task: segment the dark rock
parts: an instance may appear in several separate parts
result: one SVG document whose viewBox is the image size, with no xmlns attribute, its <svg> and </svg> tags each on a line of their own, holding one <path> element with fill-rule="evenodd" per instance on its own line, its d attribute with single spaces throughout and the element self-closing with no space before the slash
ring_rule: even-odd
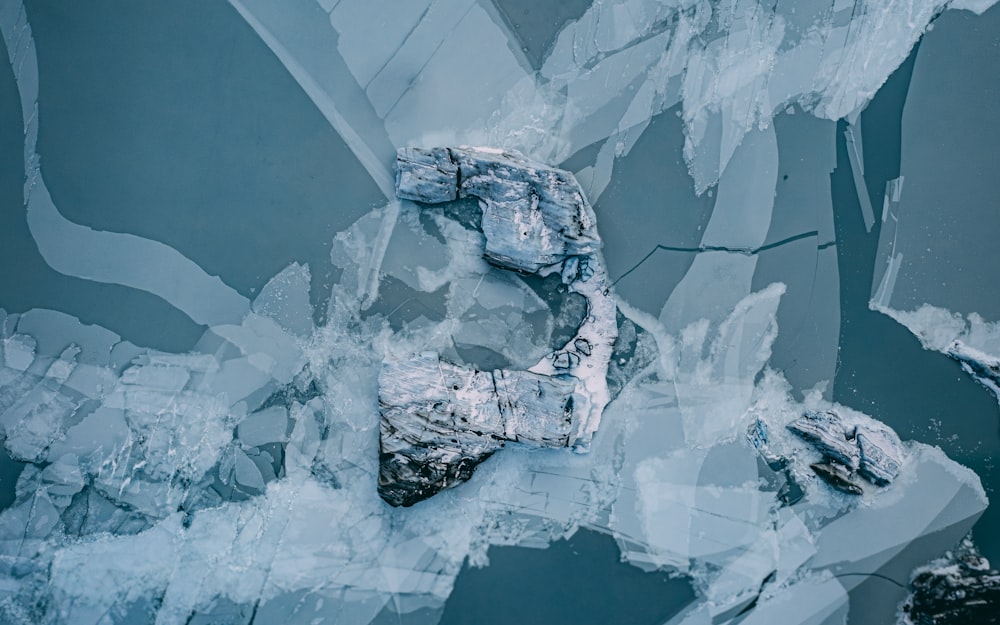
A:
<svg viewBox="0 0 1000 625">
<path fill-rule="evenodd" d="M 379 493 L 389 504 L 408 506 L 469 479 L 476 466 L 509 441 L 549 447 L 570 447 L 586 452 L 610 396 L 607 380 L 609 362 L 617 335 L 617 309 L 610 295 L 610 283 L 601 256 L 594 214 L 573 174 L 527 160 L 519 153 L 485 148 L 401 148 L 397 154 L 397 196 L 431 204 L 476 197 L 482 211 L 481 229 L 486 239 L 484 257 L 495 266 L 520 272 L 558 275 L 565 290 L 583 297 L 587 305 L 575 334 L 528 371 L 501 369 L 485 372 L 444 362 L 432 353 L 399 361 L 385 360 L 379 379 L 379 400 L 381 413 Z"/>
<path fill-rule="evenodd" d="M 898 474 L 902 465 L 903 453 L 902 444 L 897 434 L 886 426 L 874 427 L 858 426 L 855 437 L 860 453 L 860 462 L 859 473 L 874 484 L 881 486 L 888 485 Z"/>
<path fill-rule="evenodd" d="M 481 371 L 440 360 L 436 353 L 429 352 L 404 360 L 384 360 L 379 379 L 379 400 L 381 416 L 379 493 L 389 504 L 408 506 L 469 479 L 477 466 L 509 441 L 544 447 L 567 447 L 576 428 L 573 407 L 574 381 L 570 378 L 547 376 L 524 371 L 508 370 Z"/>
<path fill-rule="evenodd" d="M 987 388 L 997 396 L 998 401 L 1000 401 L 1000 359 L 976 349 L 956 340 L 948 347 L 947 354 L 958 361 L 964 370 L 978 382 Z"/>
<path fill-rule="evenodd" d="M 991 569 L 988 561 L 980 555 L 970 540 L 966 538 L 956 551 L 943 559 L 916 570 L 909 584 L 910 593 L 903 606 L 903 613 L 908 622 L 917 625 L 987 625 L 1000 623 L 1000 572 Z"/>
</svg>

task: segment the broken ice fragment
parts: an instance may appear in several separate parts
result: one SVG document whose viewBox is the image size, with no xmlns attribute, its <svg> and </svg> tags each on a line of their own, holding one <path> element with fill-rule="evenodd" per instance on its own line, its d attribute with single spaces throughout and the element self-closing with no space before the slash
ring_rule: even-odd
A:
<svg viewBox="0 0 1000 625">
<path fill-rule="evenodd" d="M 267 443 L 287 441 L 288 418 L 287 407 L 276 405 L 251 414 L 239 423 L 237 430 L 240 441 L 244 444 L 250 446 L 259 446 Z"/>
<path fill-rule="evenodd" d="M 853 495 L 862 495 L 864 491 L 862 487 L 855 481 L 850 472 L 845 466 L 836 462 L 813 463 L 809 467 L 827 483 L 838 490 Z"/>
<path fill-rule="evenodd" d="M 546 447 L 564 447 L 570 444 L 574 425 L 573 401 L 574 383 L 568 379 L 541 375 L 525 371 L 497 370 L 485 372 L 442 361 L 436 353 L 428 352 L 403 361 L 384 360 L 379 378 L 381 422 L 380 429 L 381 459 L 378 489 L 381 496 L 390 504 L 408 506 L 468 479 L 476 466 L 485 460 L 508 440 Z"/>
<path fill-rule="evenodd" d="M 802 417 L 787 425 L 788 429 L 811 443 L 825 456 L 842 464 L 853 470 L 857 470 L 860 462 L 860 452 L 853 438 L 853 432 L 848 432 L 842 419 L 835 413 L 831 411 L 807 411 Z"/>
</svg>

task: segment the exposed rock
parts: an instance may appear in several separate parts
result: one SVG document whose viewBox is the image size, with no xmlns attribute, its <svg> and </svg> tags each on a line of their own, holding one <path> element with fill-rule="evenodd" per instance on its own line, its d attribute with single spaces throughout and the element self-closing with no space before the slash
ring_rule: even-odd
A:
<svg viewBox="0 0 1000 625">
<path fill-rule="evenodd" d="M 1000 572 L 991 569 L 989 561 L 980 555 L 970 540 L 966 538 L 954 553 L 915 571 L 909 585 L 910 594 L 902 606 L 903 622 L 918 625 L 987 625 L 1000 623 Z"/>
<path fill-rule="evenodd" d="M 775 471 L 779 471 L 785 468 L 788 464 L 788 459 L 775 454 L 770 448 L 769 439 L 769 432 L 767 424 L 763 419 L 757 418 L 749 425 L 747 433 L 747 439 L 758 451 L 762 458 L 771 469 Z"/>
<path fill-rule="evenodd" d="M 878 486 L 887 486 L 899 473 L 904 459 L 904 449 L 898 436 L 892 429 L 878 421 L 865 417 L 844 418 L 832 410 L 819 411 L 806 411 L 803 416 L 787 424 L 787 429 L 811 444 L 824 456 L 824 461 L 810 465 L 813 471 L 829 485 L 845 493 L 860 495 L 865 490 L 858 480 L 859 476 Z M 747 437 L 770 467 L 776 471 L 788 468 L 789 458 L 771 451 L 767 424 L 758 417 L 749 427 Z"/>
<path fill-rule="evenodd" d="M 747 432 L 747 439 L 757 450 L 761 458 L 773 473 L 774 484 L 777 488 L 776 498 L 784 505 L 791 506 L 803 498 L 804 492 L 792 470 L 789 458 L 779 455 L 771 449 L 768 424 L 758 416 L 749 426 Z"/>
<path fill-rule="evenodd" d="M 854 432 L 846 428 L 842 419 L 834 411 L 808 411 L 800 418 L 787 425 L 788 429 L 811 443 L 825 456 L 842 464 L 852 470 L 857 470 L 860 463 L 860 451 L 854 439 Z"/>
<path fill-rule="evenodd" d="M 600 246 L 595 217 L 572 173 L 531 162 L 515 152 L 478 148 L 411 148 L 400 148 L 397 157 L 397 197 L 428 203 L 438 203 L 471 196 L 479 199 L 483 210 L 482 229 L 487 239 L 484 257 L 497 266 L 532 274 L 544 267 L 559 263 L 572 256 L 589 256 L 598 251 Z"/>
<path fill-rule="evenodd" d="M 445 362 L 432 353 L 401 360 L 385 360 L 378 383 L 381 415 L 379 493 L 389 504 L 408 506 L 470 478 L 476 466 L 509 441 L 549 447 L 569 447 L 586 452 L 610 396 L 606 376 L 617 332 L 616 307 L 610 296 L 610 283 L 601 255 L 594 214 L 572 173 L 529 161 L 518 153 L 485 148 L 402 148 L 397 153 L 397 196 L 430 204 L 471 197 L 480 199 L 486 259 L 496 266 L 524 273 L 559 274 L 569 290 L 584 296 L 588 310 L 574 336 L 527 371 L 498 370 L 484 372 Z"/>
<path fill-rule="evenodd" d="M 811 469 L 828 484 L 844 493 L 855 495 L 862 495 L 864 491 L 860 484 L 855 481 L 850 471 L 842 465 L 836 462 L 828 462 L 824 463 L 815 463 L 810 465 Z"/>
<path fill-rule="evenodd" d="M 380 373 L 381 447 L 379 485 L 379 494 L 391 504 L 408 506 L 468 479 L 476 466 L 510 440 L 543 447 L 564 447 L 569 444 L 574 427 L 573 396 L 575 385 L 572 379 L 546 376 L 525 371 L 497 370 L 486 372 L 441 361 L 437 353 L 427 352 L 403 361 L 385 360 Z"/>
<path fill-rule="evenodd" d="M 860 452 L 860 462 L 859 473 L 874 484 L 881 486 L 888 485 L 898 474 L 902 465 L 903 451 L 902 444 L 897 434 L 886 426 L 879 424 L 875 426 L 857 426 L 855 438 Z"/>
</svg>

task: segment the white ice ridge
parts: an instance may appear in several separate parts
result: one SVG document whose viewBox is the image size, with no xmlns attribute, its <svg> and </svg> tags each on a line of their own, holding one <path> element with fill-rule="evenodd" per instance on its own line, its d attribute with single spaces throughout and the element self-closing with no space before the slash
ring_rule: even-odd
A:
<svg viewBox="0 0 1000 625">
<path fill-rule="evenodd" d="M 872 309 L 885 314 L 897 321 L 913 333 L 921 342 L 924 348 L 947 354 L 959 362 L 967 373 L 994 393 L 1000 403 L 1000 322 L 989 322 L 976 313 L 963 316 L 943 308 L 925 304 L 912 311 L 900 311 L 877 303 L 874 299 L 870 304 Z"/>
<path fill-rule="evenodd" d="M 24 126 L 24 201 L 29 229 L 45 262 L 59 273 L 95 281 L 118 284 L 150 292 L 162 298 L 200 324 L 239 323 L 250 307 L 247 299 L 174 249 L 162 243 L 130 234 L 99 231 L 70 222 L 59 213 L 46 187 L 36 146 L 39 129 L 38 88 L 38 64 L 33 36 L 21 1 L 8 0 L 0 4 L 0 30 L 17 83 Z M 126 259 L 143 259 L 143 262 L 122 262 Z"/>
<path fill-rule="evenodd" d="M 557 163 L 592 143 L 600 147 L 592 163 L 577 172 L 594 202 L 608 182 L 615 158 L 628 152 L 654 115 L 680 103 L 686 130 L 685 156 L 699 193 L 718 180 L 747 131 L 768 126 L 773 115 L 794 102 L 820 118 L 835 120 L 859 112 L 906 56 L 936 15 L 950 6 L 982 12 L 994 3 L 988 1 L 951 3 L 946 0 L 810 1 L 775 5 L 749 0 L 735 2 L 634 0 L 600 1 L 562 28 L 539 69 L 531 67 L 516 33 L 475 0 L 416 0 L 393 12 L 392 26 L 379 16 L 389 9 L 386 3 L 350 0 L 333 3 L 293 0 L 278 6 L 259 0 L 232 0 L 233 4 L 274 51 L 321 109 L 340 131 L 344 118 L 353 120 L 346 137 L 364 162 L 378 161 L 372 175 L 379 180 L 392 158 L 391 145 L 436 144 L 489 144 L 515 149 L 540 162 Z M 480 68 L 490 67 L 487 79 Z"/>
</svg>

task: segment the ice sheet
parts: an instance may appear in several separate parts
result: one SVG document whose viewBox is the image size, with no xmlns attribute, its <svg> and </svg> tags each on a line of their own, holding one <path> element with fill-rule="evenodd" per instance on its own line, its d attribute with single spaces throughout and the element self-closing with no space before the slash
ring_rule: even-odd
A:
<svg viewBox="0 0 1000 625">
<path fill-rule="evenodd" d="M 981 113 L 977 105 L 983 95 L 980 83 L 993 85 L 998 66 L 993 62 L 973 63 L 973 46 L 989 38 L 988 30 L 999 20 L 996 10 L 987 12 L 980 23 L 958 15 L 941 23 L 941 31 L 927 38 L 916 59 L 910 94 L 903 117 L 903 142 L 900 177 L 887 183 L 884 195 L 878 253 L 872 284 L 870 307 L 893 318 L 917 336 L 925 348 L 945 353 L 956 359 L 971 376 L 1000 397 L 996 364 L 1000 351 L 1000 306 L 994 289 L 982 287 L 991 280 L 981 260 L 993 247 L 993 240 L 1000 228 L 993 211 L 986 209 L 995 193 L 993 177 L 980 166 L 937 168 L 933 154 L 942 149 L 973 155 L 994 146 L 991 130 L 970 132 Z M 940 210 L 945 202 L 968 208 L 958 213 Z M 963 42 L 958 48 L 943 43 L 950 34 Z M 931 240 L 930 233 L 946 231 L 945 241 Z M 975 67 L 973 72 L 958 71 L 958 67 Z M 962 107 L 963 112 L 955 117 L 954 106 Z M 980 13 L 987 7 L 969 6 Z M 949 244 L 961 239 L 961 245 Z"/>
<path fill-rule="evenodd" d="M 861 421 L 868 417 L 831 402 L 815 384 L 831 378 L 836 361 L 838 282 L 830 197 L 822 184 L 832 165 L 833 119 L 856 113 L 905 56 L 943 3 L 809 3 L 770 8 L 755 2 L 597 2 L 558 32 L 537 73 L 519 48 L 516 32 L 486 4 L 461 0 L 412 4 L 390 20 L 378 18 L 377 3 L 293 0 L 279 9 L 258 0 L 231 0 L 235 10 L 277 55 L 390 199 L 335 237 L 330 262 L 339 274 L 322 327 L 313 324 L 311 274 L 333 269 L 290 264 L 249 301 L 170 247 L 131 235 L 94 231 L 64 220 L 46 192 L 36 148 L 38 67 L 26 14 L 18 1 L 0 3 L 0 26 L 17 81 L 25 131 L 26 210 L 46 262 L 70 275 L 127 285 L 158 295 L 208 329 L 191 354 L 142 349 L 57 311 L 0 312 L 0 420 L 7 452 L 26 465 L 17 481 L 14 503 L 0 513 L 0 619 L 15 623 L 119 623 L 141 613 L 162 624 L 248 619 L 358 623 L 432 613 L 445 602 L 464 562 L 484 566 L 491 543 L 542 547 L 584 525 L 612 534 L 631 565 L 689 575 L 699 595 L 677 623 L 844 623 L 857 585 L 880 570 L 928 560 L 964 535 L 988 504 L 977 477 L 935 449 L 909 442 L 898 479 L 858 497 L 837 492 L 808 469 L 820 453 L 783 429 L 806 410 L 834 409 Z M 643 138 L 676 111 L 678 154 L 683 144 L 685 200 L 653 207 L 668 215 L 642 249 L 629 250 L 625 236 L 604 252 L 658 292 L 636 305 L 624 298 L 611 373 L 615 395 L 586 456 L 562 450 L 509 449 L 483 464 L 472 480 L 407 510 L 391 510 L 377 497 L 378 373 L 384 357 L 433 349 L 461 361 L 488 353 L 525 368 L 546 354 L 563 311 L 543 286 L 497 272 L 482 261 L 483 234 L 443 209 L 425 212 L 393 198 L 392 165 L 397 145 L 475 142 L 516 149 L 553 166 L 569 158 L 592 202 L 603 193 L 632 207 L 620 219 L 641 228 L 643 195 L 613 187 Z M 952 350 L 959 339 L 968 365 L 989 363 L 998 335 L 985 310 L 910 309 L 904 320 L 932 347 Z M 767 420 L 787 469 L 769 468 L 743 435 L 758 416 Z M 913 172 L 906 170 L 907 187 L 890 186 L 881 226 L 904 217 Z M 649 254 L 686 256 L 675 283 L 661 278 Z M 782 375 L 798 348 L 817 353 L 807 374 Z M 410 298 L 429 311 L 398 324 L 393 316 Z M 784 504 L 778 491 L 792 479 L 803 488 L 802 500 Z M 855 172 L 864 175 L 863 138 L 853 134 Z M 704 208 L 704 219 L 672 219 L 678 206 Z M 656 238 L 681 221 L 688 227 L 673 241 Z M 877 300 L 888 307 L 899 289 L 884 288 Z"/>
<path fill-rule="evenodd" d="M 797 102 L 818 117 L 834 120 L 858 112 L 905 57 L 934 16 L 947 5 L 938 1 L 865 3 L 851 10 L 819 2 L 771 8 L 751 1 L 717 5 L 691 0 L 663 4 L 646 0 L 596 3 L 561 30 L 536 75 L 507 23 L 482 5 L 466 0 L 439 0 L 414 4 L 385 26 L 377 5 L 340 2 L 326 20 L 323 8 L 307 0 L 297 0 L 279 13 L 256 1 L 232 3 L 276 53 L 353 148 L 388 193 L 386 135 L 395 144 L 491 144 L 517 149 L 535 159 L 556 163 L 596 141 L 603 146 L 580 179 L 593 179 L 592 201 L 604 190 L 616 157 L 627 153 L 655 114 L 681 102 L 686 131 L 685 154 L 699 194 L 718 180 L 744 136 L 757 127 L 767 128 L 774 114 Z M 462 61 L 467 54 L 490 68 L 488 81 L 477 75 L 476 65 Z M 335 68 L 320 69 L 314 59 L 336 57 Z M 308 29 L 293 29 L 295 22 L 311 24 Z M 451 104 L 439 107 L 436 97 Z M 361 89 L 367 102 L 357 100 Z"/>
</svg>

